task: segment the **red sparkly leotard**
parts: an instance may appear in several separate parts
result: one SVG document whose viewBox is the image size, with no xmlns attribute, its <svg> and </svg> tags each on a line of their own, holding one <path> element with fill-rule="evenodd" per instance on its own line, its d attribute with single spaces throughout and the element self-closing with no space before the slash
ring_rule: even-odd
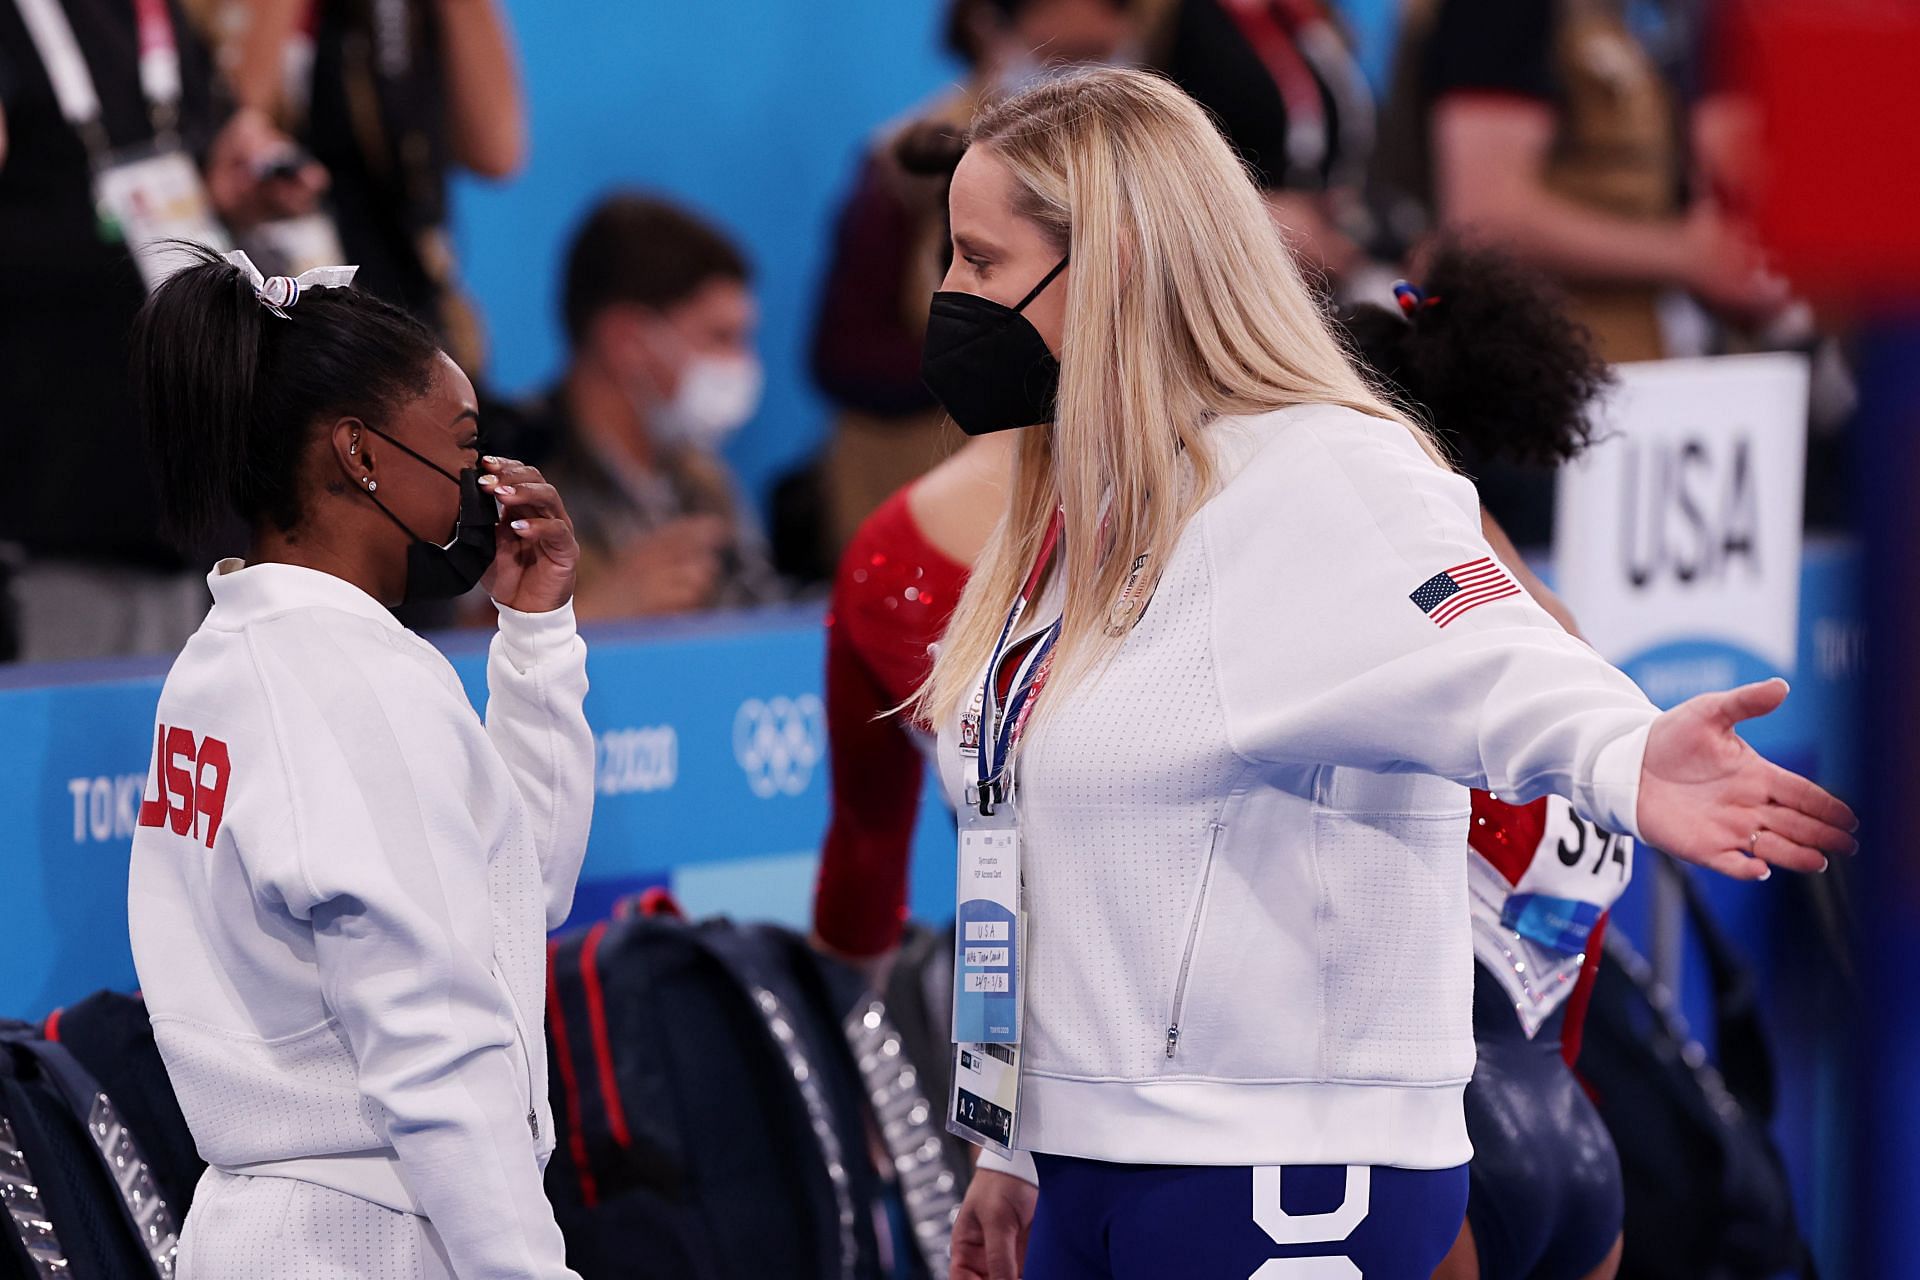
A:
<svg viewBox="0 0 1920 1280">
<path fill-rule="evenodd" d="M 892 711 L 912 696 L 930 667 L 929 649 L 942 635 L 967 576 L 967 569 L 929 544 L 907 505 L 911 486 L 894 494 L 862 524 L 851 541 L 838 570 L 828 619 L 826 694 L 831 763 L 831 818 L 823 852 L 815 903 L 815 931 L 825 943 L 846 955 L 871 956 L 897 945 L 905 918 L 909 851 L 921 793 L 924 759 L 913 728 Z"/>
</svg>

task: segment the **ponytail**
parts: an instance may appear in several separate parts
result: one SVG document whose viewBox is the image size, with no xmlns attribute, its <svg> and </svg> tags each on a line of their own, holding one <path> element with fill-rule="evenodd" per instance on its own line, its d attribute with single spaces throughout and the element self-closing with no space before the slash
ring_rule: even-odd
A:
<svg viewBox="0 0 1920 1280">
<path fill-rule="evenodd" d="M 266 314 L 239 268 L 212 257 L 169 277 L 142 308 L 133 330 L 134 379 L 163 520 L 175 541 L 189 543 L 217 526 L 247 470 L 251 451 L 249 437 L 262 320 Z"/>
<path fill-rule="evenodd" d="M 291 532 L 302 520 L 303 463 L 318 427 L 351 415 L 378 425 L 397 406 L 428 391 L 438 341 L 417 319 L 355 288 L 310 289 L 281 314 L 268 311 L 242 270 L 198 245 L 182 245 L 197 261 L 169 278 L 146 300 L 132 334 L 133 375 L 166 533 L 185 548 L 215 529 L 226 513 Z"/>
<path fill-rule="evenodd" d="M 1479 463 L 1493 460 L 1548 468 L 1579 454 L 1592 442 L 1591 402 L 1611 381 L 1610 369 L 1595 351 L 1590 334 L 1569 316 L 1563 296 L 1547 279 L 1500 252 L 1447 239 L 1436 246 L 1422 284 L 1395 309 L 1363 304 L 1338 317 L 1357 361 L 1374 385 L 1424 417 L 1453 452 Z"/>
</svg>

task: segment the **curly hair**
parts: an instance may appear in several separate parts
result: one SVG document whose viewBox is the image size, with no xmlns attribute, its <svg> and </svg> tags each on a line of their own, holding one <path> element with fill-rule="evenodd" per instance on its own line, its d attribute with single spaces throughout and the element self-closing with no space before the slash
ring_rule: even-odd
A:
<svg viewBox="0 0 1920 1280">
<path fill-rule="evenodd" d="M 1424 418 L 1457 456 L 1550 468 L 1577 455 L 1593 442 L 1590 404 L 1612 381 L 1611 369 L 1595 350 L 1590 334 L 1567 314 L 1564 297 L 1550 281 L 1498 250 L 1446 238 L 1435 245 L 1422 287 L 1425 297 L 1405 312 L 1369 304 L 1347 309 L 1337 317 L 1357 362 L 1376 386 Z"/>
</svg>

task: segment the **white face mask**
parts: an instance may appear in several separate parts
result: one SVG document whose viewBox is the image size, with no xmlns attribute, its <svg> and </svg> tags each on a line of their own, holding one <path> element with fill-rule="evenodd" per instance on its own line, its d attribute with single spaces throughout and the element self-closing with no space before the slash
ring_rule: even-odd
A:
<svg viewBox="0 0 1920 1280">
<path fill-rule="evenodd" d="M 686 444 L 709 450 L 718 450 L 753 416 L 761 400 L 764 376 L 760 363 L 752 357 L 692 356 L 683 371 L 676 396 L 655 408 L 651 424 L 656 437 L 664 443 Z"/>
</svg>

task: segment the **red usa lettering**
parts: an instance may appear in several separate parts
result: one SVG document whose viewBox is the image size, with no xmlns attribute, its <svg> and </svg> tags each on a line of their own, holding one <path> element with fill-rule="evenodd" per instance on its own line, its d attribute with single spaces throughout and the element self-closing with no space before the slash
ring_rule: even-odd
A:
<svg viewBox="0 0 1920 1280">
<path fill-rule="evenodd" d="M 209 736 L 198 739 L 185 727 L 161 725 L 157 729 L 153 780 L 157 795 L 143 796 L 138 819 L 139 827 L 169 827 L 177 835 L 198 837 L 204 821 L 206 846 L 212 848 L 221 823 L 231 771 L 229 749 L 223 741 Z"/>
</svg>

